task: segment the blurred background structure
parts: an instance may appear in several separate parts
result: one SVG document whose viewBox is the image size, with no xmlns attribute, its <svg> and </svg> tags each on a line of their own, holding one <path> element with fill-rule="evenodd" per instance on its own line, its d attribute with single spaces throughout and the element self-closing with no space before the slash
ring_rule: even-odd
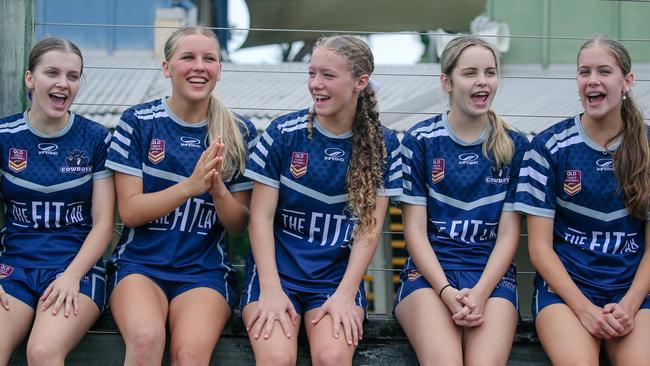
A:
<svg viewBox="0 0 650 366">
<path fill-rule="evenodd" d="M 213 27 L 222 42 L 224 61 L 222 78 L 215 92 L 228 106 L 253 121 L 260 131 L 276 116 L 308 106 L 311 102 L 306 86 L 307 61 L 314 41 L 322 35 L 341 32 L 358 34 L 368 40 L 378 60 L 374 78 L 380 85 L 378 95 L 383 123 L 401 134 L 418 121 L 447 110 L 447 98 L 440 90 L 438 56 L 446 43 L 458 33 L 477 34 L 493 42 L 503 54 L 503 71 L 501 84 L 493 108 L 530 137 L 555 122 L 580 112 L 581 108 L 575 92 L 575 61 L 579 45 L 596 32 L 621 40 L 631 52 L 637 79 L 633 94 L 648 118 L 650 110 L 650 2 L 637 0 L 413 0 L 403 2 L 388 0 L 76 0 L 0 0 L 0 15 L 4 20 L 0 34 L 0 46 L 4 52 L 0 57 L 0 116 L 15 113 L 26 106 L 22 80 L 27 54 L 33 42 L 49 35 L 61 36 L 79 44 L 86 58 L 85 81 L 72 110 L 112 128 L 124 109 L 135 104 L 170 94 L 170 85 L 160 72 L 162 46 L 169 33 L 179 26 L 199 23 Z M 384 233 L 384 240 L 366 277 L 372 310 L 381 313 L 391 313 L 394 285 L 406 255 L 399 209 L 391 208 Z M 525 234 L 517 258 L 522 317 L 530 314 L 530 294 L 533 270 L 527 261 Z M 235 246 L 235 262 L 242 265 L 244 249 L 239 244 Z"/>
</svg>

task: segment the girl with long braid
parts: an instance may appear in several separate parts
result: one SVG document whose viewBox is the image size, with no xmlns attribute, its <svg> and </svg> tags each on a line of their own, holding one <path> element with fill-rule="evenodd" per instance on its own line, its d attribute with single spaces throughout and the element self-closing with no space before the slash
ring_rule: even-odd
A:
<svg viewBox="0 0 650 366">
<path fill-rule="evenodd" d="M 650 365 L 650 349 L 647 345 L 650 337 L 650 257 L 648 250 L 650 183 L 650 155 L 648 130 L 642 114 L 629 93 L 634 81 L 629 53 L 620 42 L 598 36 L 583 44 L 577 57 L 577 74 L 578 94 L 585 112 L 558 123 L 536 136 L 524 158 L 517 194 L 515 209 L 528 214 L 529 248 L 531 261 L 537 270 L 533 306 L 536 328 L 544 349 L 554 365 L 597 365 L 602 344 L 614 365 Z"/>
<path fill-rule="evenodd" d="M 362 326 L 366 304 L 362 278 L 374 254 L 390 196 L 401 194 L 401 163 L 396 135 L 379 123 L 375 94 L 368 80 L 374 68 L 373 55 L 365 42 L 354 36 L 337 36 L 320 39 L 315 46 L 309 68 L 308 87 L 313 99 L 314 107 L 280 117 L 271 123 L 253 151 L 245 175 L 254 181 L 251 208 L 250 234 L 252 250 L 247 262 L 247 271 L 240 304 L 258 364 L 295 364 L 300 323 L 304 320 L 314 364 L 351 364 L 354 350 L 362 336 Z"/>
</svg>

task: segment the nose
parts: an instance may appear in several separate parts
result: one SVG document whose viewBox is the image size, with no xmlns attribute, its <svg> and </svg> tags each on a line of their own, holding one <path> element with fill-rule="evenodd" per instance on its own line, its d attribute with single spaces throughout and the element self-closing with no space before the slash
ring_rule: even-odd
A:
<svg viewBox="0 0 650 366">
<path fill-rule="evenodd" d="M 487 84 L 487 79 L 485 74 L 481 72 L 482 73 L 478 73 L 478 76 L 476 82 L 477 85 L 481 85 L 482 86 Z"/>
<path fill-rule="evenodd" d="M 590 73 L 590 74 L 587 81 L 590 86 L 594 85 L 598 85 L 600 82 L 596 73 Z"/>
<path fill-rule="evenodd" d="M 205 70 L 205 65 L 203 61 L 199 58 L 197 58 L 193 64 L 192 67 L 194 70 Z"/>
<path fill-rule="evenodd" d="M 322 82 L 322 77 L 319 76 L 319 75 L 315 75 L 309 79 L 309 84 L 310 88 L 314 89 L 318 89 L 322 87 L 323 83 Z"/>
<path fill-rule="evenodd" d="M 56 86 L 60 88 L 68 88 L 68 80 L 66 76 L 64 75 L 60 76 L 62 77 L 57 78 L 56 82 Z"/>
</svg>

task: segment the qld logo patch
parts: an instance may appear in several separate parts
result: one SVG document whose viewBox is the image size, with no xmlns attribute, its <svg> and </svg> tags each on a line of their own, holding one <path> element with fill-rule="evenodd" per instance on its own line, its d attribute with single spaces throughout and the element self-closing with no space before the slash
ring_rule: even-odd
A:
<svg viewBox="0 0 650 366">
<path fill-rule="evenodd" d="M 295 178 L 299 178 L 305 175 L 307 171 L 308 161 L 308 154 L 303 152 L 293 152 L 291 157 L 290 172 Z"/>
<path fill-rule="evenodd" d="M 152 163 L 157 164 L 162 161 L 165 157 L 165 141 L 154 137 L 151 141 L 149 150 L 148 154 L 148 158 Z"/>
<path fill-rule="evenodd" d="M 26 169 L 28 160 L 28 154 L 27 150 L 13 148 L 9 148 L 9 160 L 8 165 L 9 169 L 10 169 L 16 173 L 18 173 Z"/>
<path fill-rule="evenodd" d="M 581 189 L 581 175 L 582 175 L 580 170 L 565 170 L 564 186 L 564 190 L 569 196 L 573 196 L 578 193 Z"/>
<path fill-rule="evenodd" d="M 14 270 L 15 269 L 11 266 L 1 263 L 0 264 L 0 279 L 3 279 L 10 276 Z"/>
<path fill-rule="evenodd" d="M 414 281 L 421 277 L 422 275 L 419 271 L 415 270 L 410 270 L 407 275 L 408 280 L 410 281 Z"/>
<path fill-rule="evenodd" d="M 434 158 L 432 162 L 432 184 L 436 184 L 443 180 L 445 175 L 445 159 L 439 158 Z"/>
</svg>

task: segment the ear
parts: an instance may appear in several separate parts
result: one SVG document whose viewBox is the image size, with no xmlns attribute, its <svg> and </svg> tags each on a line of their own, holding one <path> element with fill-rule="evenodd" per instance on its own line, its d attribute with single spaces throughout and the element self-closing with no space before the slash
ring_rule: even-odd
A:
<svg viewBox="0 0 650 366">
<path fill-rule="evenodd" d="M 26 87 L 31 90 L 32 89 L 34 88 L 33 76 L 31 72 L 29 70 L 25 72 L 25 74 L 24 79 Z"/>
<path fill-rule="evenodd" d="M 367 86 L 369 82 L 369 75 L 365 74 L 364 74 L 357 78 L 354 90 L 355 94 L 360 92 L 367 87 Z"/>
<path fill-rule="evenodd" d="M 171 74 L 169 68 L 169 64 L 167 61 L 163 61 L 162 64 L 162 68 L 164 77 L 166 78 L 170 78 L 171 76 Z"/>
<path fill-rule="evenodd" d="M 452 83 L 451 79 L 446 75 L 447 74 L 441 73 L 440 78 L 441 85 L 444 90 L 448 93 L 451 93 L 452 89 Z"/>
<path fill-rule="evenodd" d="M 629 92 L 632 86 L 634 85 L 635 81 L 635 77 L 634 73 L 631 72 L 625 76 L 623 92 Z"/>
</svg>

